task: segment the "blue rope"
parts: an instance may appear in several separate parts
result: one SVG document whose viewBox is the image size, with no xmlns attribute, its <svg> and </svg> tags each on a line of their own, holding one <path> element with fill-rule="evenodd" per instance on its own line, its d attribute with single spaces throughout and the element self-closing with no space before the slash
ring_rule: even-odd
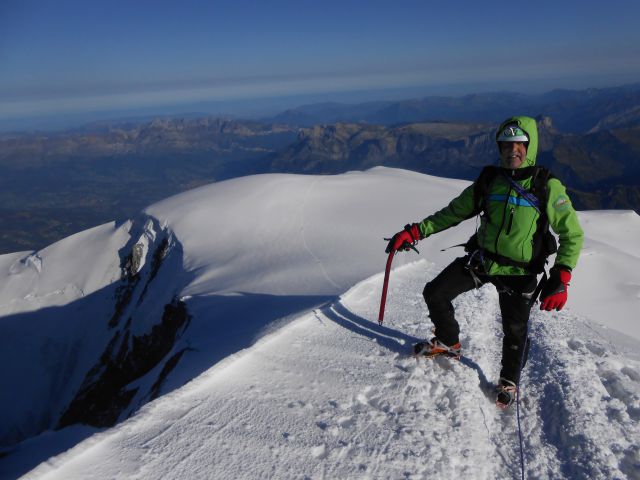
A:
<svg viewBox="0 0 640 480">
<path fill-rule="evenodd" d="M 525 480 L 524 450 L 520 417 L 520 401 L 522 373 L 524 366 L 525 353 L 526 353 L 530 345 L 528 333 L 529 329 L 529 318 L 527 324 L 525 339 L 521 356 L 520 367 L 520 378 L 517 386 L 516 397 L 516 412 L 518 432 L 520 455 L 521 479 Z"/>
</svg>

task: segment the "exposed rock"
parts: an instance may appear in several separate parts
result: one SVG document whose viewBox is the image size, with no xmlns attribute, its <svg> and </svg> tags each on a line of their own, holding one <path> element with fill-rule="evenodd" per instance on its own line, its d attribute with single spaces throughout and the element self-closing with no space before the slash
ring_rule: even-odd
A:
<svg viewBox="0 0 640 480">
<path fill-rule="evenodd" d="M 98 364 L 93 367 L 87 375 L 80 390 L 61 417 L 57 427 L 62 428 L 79 422 L 97 427 L 108 427 L 116 423 L 137 392 L 138 388 L 127 388 L 128 384 L 148 373 L 159 364 L 172 349 L 177 336 L 180 330 L 186 328 L 191 317 L 188 313 L 184 302 L 174 299 L 172 303 L 165 305 L 164 312 L 160 323 L 155 325 L 148 334 L 137 336 L 131 335 L 129 322 L 124 330 L 115 332 L 113 337 Z M 162 381 L 179 360 L 183 352 L 179 352 L 167 362 L 158 380 L 152 388 L 151 395 L 157 396 Z"/>
<path fill-rule="evenodd" d="M 137 233 L 133 232 L 128 254 L 122 256 L 122 277 L 114 299 L 114 312 L 109 321 L 113 333 L 97 363 L 90 368 L 77 392 L 58 421 L 58 429 L 76 423 L 82 423 L 100 427 L 110 426 L 119 420 L 123 414 L 132 409 L 131 401 L 140 392 L 146 399 L 158 396 L 163 382 L 182 356 L 184 349 L 165 360 L 172 351 L 179 336 L 187 327 L 190 319 L 185 303 L 179 300 L 163 287 L 157 292 L 153 302 L 143 302 L 145 296 L 152 287 L 167 258 L 175 251 L 174 241 L 169 233 L 163 231 L 152 220 L 147 220 L 144 227 Z M 163 363 L 165 364 L 149 391 L 139 391 L 140 385 L 130 385 Z M 161 317 L 154 321 L 149 312 L 159 311 L 156 302 L 161 305 L 165 302 Z M 168 277 L 176 272 L 167 272 Z"/>
<path fill-rule="evenodd" d="M 438 175 L 458 177 L 472 177 L 482 164 L 489 163 L 491 156 L 495 157 L 495 144 L 490 140 L 494 126 L 489 125 L 436 122 L 389 127 L 359 124 L 342 124 L 319 126 L 302 130 L 298 137 L 298 142 L 274 157 L 271 164 L 271 171 L 277 172 L 302 171 L 306 173 L 323 174 L 365 169 L 377 165 L 401 167 Z"/>
<path fill-rule="evenodd" d="M 141 244 L 135 244 L 132 249 L 131 253 L 126 257 L 124 263 L 121 268 L 122 274 L 121 284 L 117 287 L 114 299 L 115 303 L 114 312 L 109 322 L 109 327 L 113 328 L 117 325 L 123 313 L 130 303 L 135 289 L 139 282 L 140 278 L 138 274 L 142 261 L 143 247 Z"/>
<path fill-rule="evenodd" d="M 169 251 L 170 244 L 169 243 L 169 239 L 165 237 L 155 251 L 153 255 L 151 268 L 143 291 L 138 301 L 138 305 L 140 305 L 144 299 L 148 290 L 149 286 L 156 276 L 164 258 L 166 257 Z"/>
<path fill-rule="evenodd" d="M 539 131 L 540 130 L 545 130 L 552 131 L 553 129 L 553 123 L 551 117 L 543 115 L 539 115 L 535 118 L 538 126 Z"/>
<path fill-rule="evenodd" d="M 589 133 L 595 133 L 595 132 L 607 129 L 616 129 L 636 127 L 640 126 L 640 104 L 636 104 L 628 107 L 628 108 L 621 112 L 615 112 L 603 118 L 591 129 Z"/>
</svg>

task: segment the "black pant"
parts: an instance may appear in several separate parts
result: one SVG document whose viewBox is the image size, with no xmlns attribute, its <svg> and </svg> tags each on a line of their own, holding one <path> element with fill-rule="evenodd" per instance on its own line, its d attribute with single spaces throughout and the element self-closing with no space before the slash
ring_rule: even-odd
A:
<svg viewBox="0 0 640 480">
<path fill-rule="evenodd" d="M 459 326 L 455 318 L 452 300 L 462 293 L 469 291 L 491 281 L 498 290 L 504 336 L 502 352 L 502 368 L 500 376 L 516 383 L 519 382 L 521 363 L 523 367 L 528 353 L 527 325 L 531 308 L 529 299 L 537 284 L 536 275 L 510 276 L 489 276 L 476 273 L 476 281 L 467 267 L 468 256 L 457 259 L 448 266 L 435 278 L 425 286 L 423 295 L 428 307 L 431 319 L 435 327 L 435 336 L 446 345 L 453 345 L 459 341 Z"/>
</svg>

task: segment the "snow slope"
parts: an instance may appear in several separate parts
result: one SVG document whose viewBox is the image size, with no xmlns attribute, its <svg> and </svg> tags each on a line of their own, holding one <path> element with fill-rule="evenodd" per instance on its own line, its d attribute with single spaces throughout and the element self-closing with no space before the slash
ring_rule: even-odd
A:
<svg viewBox="0 0 640 480">
<path fill-rule="evenodd" d="M 497 300 L 490 286 L 460 298 L 458 306 L 468 358 L 459 363 L 418 364 L 404 355 L 409 342 L 429 336 L 429 324 L 420 294 L 423 284 L 462 250 L 438 251 L 467 239 L 475 229 L 473 220 L 421 242 L 421 255 L 397 255 L 389 298 L 386 329 L 371 322 L 377 315 L 386 236 L 444 206 L 468 183 L 385 168 L 334 176 L 263 175 L 232 180 L 190 191 L 149 207 L 139 218 L 119 225 L 111 224 L 65 239 L 40 252 L 0 256 L 0 338 L 11 338 L 0 347 L 0 376 L 16 387 L 0 395 L 0 422 L 18 428 L 11 420 L 32 417 L 31 428 L 45 430 L 48 421 L 68 398 L 67 389 L 78 382 L 104 334 L 110 285 L 116 280 L 124 247 L 142 239 L 150 246 L 161 232 L 171 237 L 182 257 L 173 274 L 159 279 L 161 290 L 180 296 L 194 317 L 175 348 L 186 352 L 162 389 L 165 394 L 116 427 L 99 433 L 91 429 L 72 427 L 25 440 L 0 461 L 0 476 L 12 478 L 35 467 L 29 478 L 247 478 L 266 477 L 423 478 L 431 472 L 469 472 L 475 464 L 475 479 L 514 475 L 516 457 L 513 415 L 499 415 L 483 393 L 498 374 Z M 534 340 L 523 408 L 529 476 L 555 478 L 638 478 L 640 458 L 637 446 L 639 412 L 638 342 L 640 330 L 634 315 L 640 305 L 640 286 L 636 273 L 640 265 L 640 218 L 634 212 L 582 212 L 580 216 L 588 239 L 570 290 L 569 309 L 559 314 L 534 314 Z M 65 375 L 60 360 L 76 373 Z"/>
<path fill-rule="evenodd" d="M 129 421 L 96 436 L 32 471 L 26 478 L 56 479 L 255 478 L 428 478 L 445 476 L 485 479 L 519 477 L 519 452 L 514 415 L 494 408 L 489 382 L 499 374 L 499 320 L 496 291 L 489 286 L 464 296 L 457 303 L 466 355 L 461 362 L 444 359 L 417 361 L 406 354 L 411 343 L 430 334 L 418 288 L 438 271 L 424 260 L 395 271 L 386 324 L 383 328 L 370 321 L 377 312 L 380 275 L 361 282 L 335 302 L 304 315 L 250 349 L 212 369 L 183 388 L 149 405 Z M 533 316 L 533 346 L 525 380 L 522 413 L 527 478 L 637 478 L 640 473 L 640 374 L 639 341 L 626 349 L 615 344 L 588 322 L 567 312 L 550 319 L 538 312 Z"/>
</svg>

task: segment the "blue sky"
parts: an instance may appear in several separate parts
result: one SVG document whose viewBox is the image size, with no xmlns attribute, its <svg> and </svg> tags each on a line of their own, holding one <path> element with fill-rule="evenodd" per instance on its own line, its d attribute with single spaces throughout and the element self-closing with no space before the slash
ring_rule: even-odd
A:
<svg viewBox="0 0 640 480">
<path fill-rule="evenodd" d="M 2 0 L 0 4 L 0 119 L 116 109 L 140 109 L 211 101 L 227 102 L 309 95 L 328 100 L 338 98 L 342 101 L 367 99 L 361 92 L 392 92 L 396 95 L 423 93 L 455 94 L 503 89 L 533 93 L 558 87 L 575 88 L 609 86 L 640 81 L 640 4 L 637 0 L 505 2 L 453 1 L 276 1 L 56 1 Z"/>
</svg>

